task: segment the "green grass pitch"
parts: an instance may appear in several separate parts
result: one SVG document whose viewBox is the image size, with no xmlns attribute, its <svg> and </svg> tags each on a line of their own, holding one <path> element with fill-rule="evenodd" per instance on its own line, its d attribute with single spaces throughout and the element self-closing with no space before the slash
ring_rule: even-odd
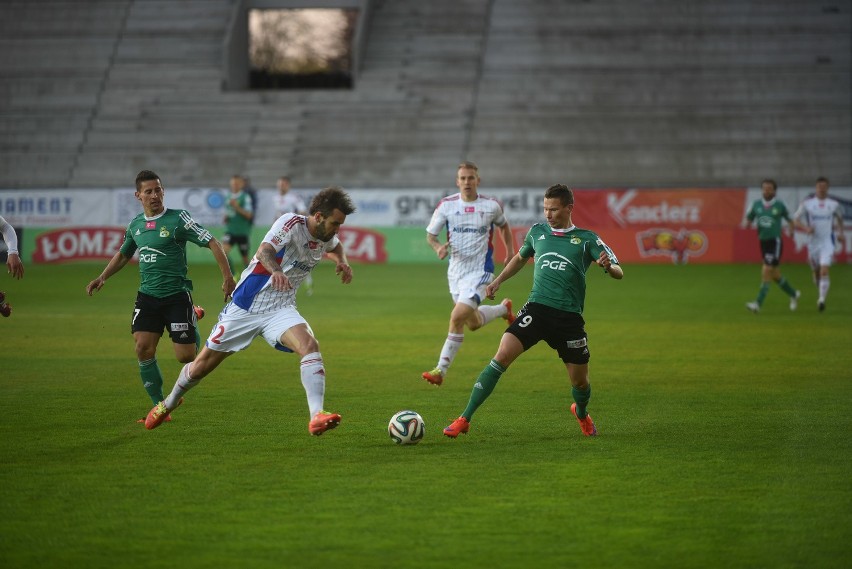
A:
<svg viewBox="0 0 852 569">
<path fill-rule="evenodd" d="M 467 336 L 442 388 L 421 381 L 419 373 L 433 367 L 445 335 L 450 307 L 443 265 L 356 266 L 353 284 L 340 286 L 327 262 L 317 269 L 314 296 L 299 295 L 299 306 L 319 338 L 327 370 L 326 408 L 343 414 L 341 427 L 318 438 L 307 435 L 307 407 L 295 356 L 274 351 L 261 341 L 230 359 L 190 393 L 171 423 L 149 432 L 134 422 L 151 407 L 140 383 L 128 324 L 139 273 L 129 266 L 90 299 L 83 288 L 103 265 L 28 266 L 24 281 L 0 278 L 15 313 L 0 322 L 0 509 L 0 565 L 4 567 L 170 568 L 233 567 L 484 567 L 688 567 L 848 567 L 852 545 L 852 266 L 834 266 L 827 312 L 817 313 L 815 291 L 806 266 L 786 265 L 783 272 L 803 294 L 798 312 L 790 313 L 784 294 L 774 286 L 759 316 L 744 309 L 759 285 L 759 266 L 626 266 L 623 282 L 590 271 L 586 315 L 591 351 L 592 413 L 601 436 L 585 439 L 569 411 L 570 391 L 564 367 L 549 348 L 539 344 L 511 367 L 472 423 L 470 434 L 451 441 L 440 430 L 463 410 L 475 378 L 495 352 L 504 326 L 500 321 Z M 428 429 L 418 446 L 398 447 L 389 440 L 385 425 L 393 413 L 407 407 L 422 413 Z M 222 304 L 215 266 L 192 267 L 196 301 L 208 309 L 200 328 L 207 335 Z M 530 266 L 503 287 L 520 308 L 530 288 Z M 179 369 L 168 340 L 161 342 L 158 358 L 170 390 Z"/>
</svg>

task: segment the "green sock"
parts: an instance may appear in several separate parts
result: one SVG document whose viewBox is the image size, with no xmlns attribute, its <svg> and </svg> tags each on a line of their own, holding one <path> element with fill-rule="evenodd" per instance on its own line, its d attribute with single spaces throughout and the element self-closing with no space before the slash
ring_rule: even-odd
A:
<svg viewBox="0 0 852 569">
<path fill-rule="evenodd" d="M 152 358 L 143 362 L 139 362 L 140 374 L 144 388 L 155 405 L 163 400 L 163 393 L 162 389 L 163 383 L 163 378 L 161 372 L 157 363 L 156 358 Z"/>
<path fill-rule="evenodd" d="M 789 296 L 794 298 L 796 291 L 789 283 L 784 277 L 781 277 L 777 284 Z"/>
<path fill-rule="evenodd" d="M 758 305 L 762 305 L 763 302 L 769 290 L 769 283 L 762 283 L 758 293 L 756 301 Z"/>
<path fill-rule="evenodd" d="M 466 419 L 470 420 L 473 414 L 482 403 L 489 397 L 503 373 L 507 370 L 498 363 L 493 358 L 480 374 L 474 386 L 467 406 L 462 415 Z"/>
<path fill-rule="evenodd" d="M 591 387 L 590 385 L 584 390 L 582 390 L 572 386 L 572 394 L 573 398 L 576 403 L 576 413 L 578 418 L 581 419 L 585 418 L 587 414 L 586 408 L 591 396 Z"/>
</svg>

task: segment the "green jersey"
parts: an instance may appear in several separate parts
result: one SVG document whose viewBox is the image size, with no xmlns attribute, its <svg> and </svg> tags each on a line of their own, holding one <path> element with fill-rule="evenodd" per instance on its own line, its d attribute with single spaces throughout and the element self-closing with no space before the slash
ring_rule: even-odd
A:
<svg viewBox="0 0 852 569">
<path fill-rule="evenodd" d="M 526 236 L 518 252 L 524 258 L 534 257 L 535 264 L 532 290 L 527 302 L 538 303 L 568 312 L 582 314 L 584 305 L 586 285 L 586 272 L 589 266 L 598 259 L 601 251 L 606 251 L 614 265 L 619 263 L 611 249 L 592 231 L 573 227 L 566 231 L 554 230 L 546 223 L 539 223 L 532 226 Z"/>
<path fill-rule="evenodd" d="M 758 232 L 758 238 L 761 240 L 770 240 L 780 238 L 782 234 L 782 220 L 790 221 L 790 217 L 789 213 L 784 203 L 774 198 L 771 201 L 767 202 L 760 198 L 754 202 L 747 213 L 747 219 L 750 221 L 757 219 L 756 225 Z"/>
<path fill-rule="evenodd" d="M 133 219 L 127 227 L 124 241 L 120 249 L 121 255 L 130 258 L 139 250 L 140 292 L 159 298 L 186 291 L 192 291 L 192 282 L 187 277 L 186 243 L 191 242 L 201 247 L 208 247 L 212 236 L 205 228 L 195 222 L 187 211 L 176 209 L 166 209 L 159 215 L 149 218 L 142 213 Z"/>
<path fill-rule="evenodd" d="M 239 214 L 230 204 L 230 199 L 235 198 L 239 207 L 249 212 L 253 212 L 251 198 L 247 192 L 241 191 L 235 196 L 230 197 L 225 205 L 226 219 L 226 233 L 233 236 L 247 236 L 251 233 L 252 221 Z"/>
</svg>

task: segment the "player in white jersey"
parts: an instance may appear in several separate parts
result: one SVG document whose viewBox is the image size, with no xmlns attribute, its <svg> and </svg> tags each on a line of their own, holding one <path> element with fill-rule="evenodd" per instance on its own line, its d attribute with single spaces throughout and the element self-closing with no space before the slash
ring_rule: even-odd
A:
<svg viewBox="0 0 852 569">
<path fill-rule="evenodd" d="M 794 221 L 797 228 L 804 231 L 808 234 L 808 255 L 813 274 L 814 281 L 818 288 L 818 310 L 822 312 L 825 308 L 825 301 L 830 286 L 829 271 L 833 259 L 835 248 L 835 221 L 837 225 L 836 237 L 843 238 L 843 219 L 842 212 L 839 202 L 828 197 L 829 183 L 828 178 L 821 177 L 816 180 L 816 190 L 815 195 L 803 201 L 794 215 Z"/>
<path fill-rule="evenodd" d="M 352 271 L 337 233 L 348 215 L 354 212 L 355 208 L 349 196 L 340 187 L 330 187 L 319 192 L 312 201 L 308 216 L 287 214 L 278 218 L 267 233 L 250 264 L 243 272 L 230 302 L 225 306 L 204 347 L 195 359 L 182 369 L 171 393 L 151 409 L 146 419 L 146 427 L 153 430 L 183 401 L 183 395 L 229 356 L 248 347 L 257 336 L 262 336 L 275 349 L 298 353 L 301 357 L 301 380 L 307 395 L 309 410 L 309 433 L 316 436 L 337 426 L 341 419 L 340 414 L 324 412 L 325 371 L 318 343 L 309 325 L 296 309 L 296 290 L 303 279 L 327 253 L 336 264 L 336 271 L 345 285 L 352 281 Z"/>
<path fill-rule="evenodd" d="M 463 162 L 457 169 L 456 184 L 460 191 L 443 199 L 436 208 L 427 229 L 427 241 L 441 260 L 449 256 L 448 278 L 450 293 L 455 304 L 450 317 L 449 330 L 435 368 L 422 374 L 423 379 L 436 386 L 441 384 L 463 341 L 465 325 L 473 332 L 499 317 L 506 320 L 511 324 L 515 317 L 512 311 L 511 299 L 505 298 L 499 305 L 480 305 L 486 296 L 485 287 L 494 279 L 493 234 L 496 225 L 507 250 L 506 262 L 514 256 L 515 250 L 510 226 L 504 215 L 502 205 L 498 200 L 478 194 L 480 179 L 477 166 L 471 162 Z M 445 228 L 447 232 L 447 241 L 442 244 L 437 237 Z"/>
<path fill-rule="evenodd" d="M 302 215 L 307 214 L 307 208 L 303 199 L 297 194 L 290 191 L 291 185 L 289 176 L 280 176 L 277 181 L 278 194 L 274 195 L 274 203 L 277 218 L 287 213 L 296 213 Z M 304 280 L 305 292 L 310 296 L 313 292 L 313 282 L 312 277 L 309 273 Z"/>
</svg>

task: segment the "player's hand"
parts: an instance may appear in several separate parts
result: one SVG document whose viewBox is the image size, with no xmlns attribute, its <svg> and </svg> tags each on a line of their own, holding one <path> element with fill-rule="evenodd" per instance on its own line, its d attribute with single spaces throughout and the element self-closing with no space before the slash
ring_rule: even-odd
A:
<svg viewBox="0 0 852 569">
<path fill-rule="evenodd" d="M 236 282 L 232 276 L 227 278 L 223 280 L 222 290 L 224 294 L 224 299 L 226 303 L 231 296 L 236 287 Z"/>
<path fill-rule="evenodd" d="M 284 274 L 282 270 L 277 270 L 272 273 L 271 278 L 271 287 L 275 290 L 280 292 L 284 292 L 291 289 L 292 287 L 289 280 Z"/>
<path fill-rule="evenodd" d="M 485 290 L 487 298 L 494 300 L 496 293 L 500 287 L 499 283 L 492 282 L 486 286 Z"/>
<path fill-rule="evenodd" d="M 445 243 L 436 248 L 436 253 L 439 259 L 442 260 L 448 256 L 449 252 L 449 243 Z"/>
<path fill-rule="evenodd" d="M 352 280 L 352 275 L 353 277 L 351 266 L 347 263 L 342 262 L 337 264 L 335 271 L 336 275 L 340 275 L 341 281 L 344 284 L 349 284 Z"/>
<path fill-rule="evenodd" d="M 21 262 L 18 254 L 9 254 L 7 257 L 7 263 L 8 273 L 12 275 L 13 278 L 20 280 L 23 276 L 24 272 L 24 268 Z"/>
<path fill-rule="evenodd" d="M 597 261 L 597 264 L 606 270 L 610 268 L 612 264 L 611 260 L 605 251 L 601 251 L 601 252 Z"/>
<path fill-rule="evenodd" d="M 102 277 L 98 277 L 89 283 L 86 287 L 86 291 L 89 296 L 92 296 L 95 291 L 99 291 L 105 285 L 105 281 Z"/>
</svg>

